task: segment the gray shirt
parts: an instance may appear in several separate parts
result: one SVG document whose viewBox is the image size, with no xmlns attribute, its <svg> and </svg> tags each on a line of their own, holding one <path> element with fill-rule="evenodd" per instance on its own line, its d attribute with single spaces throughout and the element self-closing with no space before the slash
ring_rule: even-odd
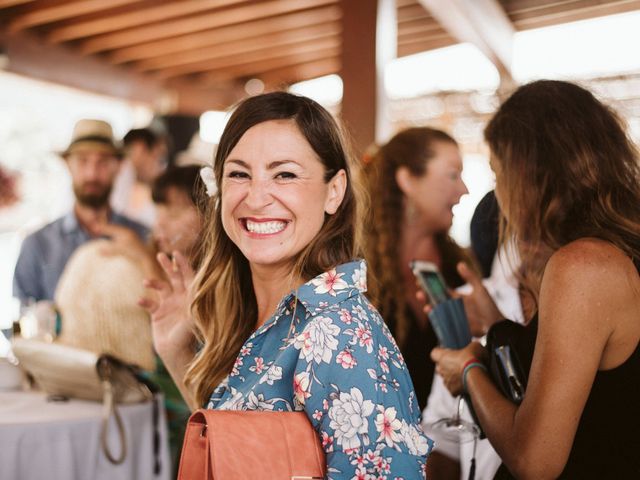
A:
<svg viewBox="0 0 640 480">
<path fill-rule="evenodd" d="M 19 299 L 23 305 L 30 299 L 35 301 L 44 300 L 53 300 L 56 287 L 59 279 L 68 260 L 76 248 L 92 239 L 90 235 L 79 223 L 73 211 L 45 226 L 27 237 L 23 242 L 15 270 L 13 284 L 13 295 Z M 109 219 L 110 223 L 124 226 L 133 230 L 145 241 L 148 234 L 148 229 L 142 225 L 136 222 L 116 213 L 112 213 Z"/>
</svg>

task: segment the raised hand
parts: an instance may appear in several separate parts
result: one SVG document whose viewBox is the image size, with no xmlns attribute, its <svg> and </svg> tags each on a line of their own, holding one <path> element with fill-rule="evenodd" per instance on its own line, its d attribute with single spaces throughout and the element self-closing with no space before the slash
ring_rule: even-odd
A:
<svg viewBox="0 0 640 480">
<path fill-rule="evenodd" d="M 471 293 L 467 295 L 462 295 L 466 314 L 469 321 L 470 329 L 474 336 L 481 336 L 496 322 L 504 318 L 486 289 L 482 283 L 481 278 L 464 263 L 460 262 L 457 266 L 457 269 L 462 278 L 472 287 Z"/>
<path fill-rule="evenodd" d="M 430 355 L 432 360 L 436 363 L 436 372 L 442 376 L 445 385 L 452 395 L 456 396 L 462 393 L 462 377 L 464 365 L 471 359 L 485 360 L 487 354 L 483 346 L 478 342 L 472 341 L 465 348 L 458 350 L 437 347 L 432 350 Z"/>
<path fill-rule="evenodd" d="M 190 290 L 194 277 L 194 273 L 184 256 L 178 252 L 174 252 L 172 261 L 165 253 L 158 253 L 157 260 L 165 274 L 167 280 L 151 279 L 145 280 L 144 284 L 153 294 L 139 300 L 139 304 L 151 314 L 154 346 L 159 355 L 169 364 L 171 357 L 184 356 L 185 352 L 193 353 L 194 331 L 194 324 L 189 310 L 191 301 Z"/>
</svg>

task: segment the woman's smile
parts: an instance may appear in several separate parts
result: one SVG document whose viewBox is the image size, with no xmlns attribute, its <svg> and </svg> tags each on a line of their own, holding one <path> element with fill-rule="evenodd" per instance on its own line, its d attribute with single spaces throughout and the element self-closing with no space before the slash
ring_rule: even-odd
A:
<svg viewBox="0 0 640 480">
<path fill-rule="evenodd" d="M 282 232 L 286 229 L 290 222 L 290 220 L 266 218 L 268 219 L 246 218 L 241 218 L 240 223 L 249 235 L 254 238 L 272 237 Z"/>
</svg>

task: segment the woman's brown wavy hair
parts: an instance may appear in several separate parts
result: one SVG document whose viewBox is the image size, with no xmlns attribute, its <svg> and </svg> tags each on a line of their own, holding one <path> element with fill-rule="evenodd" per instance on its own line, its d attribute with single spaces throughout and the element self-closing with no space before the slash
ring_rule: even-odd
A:
<svg viewBox="0 0 640 480">
<path fill-rule="evenodd" d="M 319 233 L 299 255 L 292 269 L 292 276 L 308 280 L 338 265 L 360 256 L 359 242 L 361 237 L 357 227 L 358 212 L 361 207 L 360 195 L 353 179 L 354 168 L 340 129 L 331 115 L 313 100 L 283 92 L 274 92 L 248 98 L 239 104 L 231 116 L 221 138 L 214 160 L 214 171 L 219 190 L 207 203 L 204 224 L 203 260 L 195 278 L 194 297 L 191 307 L 196 327 L 196 333 L 203 345 L 186 373 L 185 382 L 194 392 L 198 404 L 204 404 L 215 386 L 230 372 L 242 345 L 254 330 L 257 322 L 257 305 L 248 261 L 227 235 L 222 226 L 221 209 L 223 182 L 223 168 L 226 158 L 247 130 L 256 125 L 270 120 L 290 120 L 295 123 L 325 167 L 324 181 L 328 182 L 341 168 L 347 173 L 347 187 L 342 203 L 334 215 L 327 215 Z"/>
<path fill-rule="evenodd" d="M 423 176 L 427 171 L 429 162 L 435 155 L 434 145 L 439 142 L 450 143 L 457 146 L 457 142 L 445 132 L 427 127 L 415 127 L 401 131 L 378 150 L 364 166 L 363 176 L 371 203 L 371 207 L 365 229 L 365 255 L 368 265 L 368 285 L 370 298 L 390 327 L 398 344 L 403 345 L 410 327 L 405 294 L 401 261 L 403 257 L 400 250 L 402 243 L 400 239 L 406 208 L 405 196 L 396 181 L 396 173 L 399 168 L 406 167 L 413 176 Z M 436 243 L 442 258 L 442 272 L 449 285 L 456 286 L 463 283 L 455 268 L 458 261 L 469 260 L 465 252 L 444 231 L 436 234 Z"/>
<path fill-rule="evenodd" d="M 611 242 L 631 257 L 640 257 L 640 169 L 637 149 L 627 135 L 624 123 L 614 111 L 599 101 L 588 91 L 574 84 L 562 81 L 541 80 L 520 87 L 504 102 L 485 129 L 485 138 L 489 145 L 495 166 L 497 183 L 496 192 L 503 215 L 502 239 L 515 235 L 519 245 L 528 287 L 537 296 L 546 261 L 540 262 L 540 251 L 547 260 L 552 252 L 579 238 L 594 237 Z"/>
</svg>

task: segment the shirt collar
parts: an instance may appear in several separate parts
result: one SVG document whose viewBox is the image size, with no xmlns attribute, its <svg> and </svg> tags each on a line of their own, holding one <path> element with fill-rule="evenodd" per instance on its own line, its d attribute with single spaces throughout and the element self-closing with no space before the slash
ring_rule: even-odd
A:
<svg viewBox="0 0 640 480">
<path fill-rule="evenodd" d="M 311 308 L 316 312 L 324 309 L 333 304 L 340 302 L 358 294 L 366 292 L 367 288 L 366 278 L 367 274 L 366 262 L 363 260 L 358 260 L 339 265 L 333 269 L 319 275 L 292 292 L 307 310 Z"/>
<path fill-rule="evenodd" d="M 62 217 L 62 229 L 64 233 L 68 234 L 80 231 L 84 231 L 79 222 L 76 215 L 73 209 Z M 107 215 L 108 221 L 115 223 L 122 223 L 122 219 L 125 218 L 110 209 Z"/>
<path fill-rule="evenodd" d="M 81 230 L 79 222 L 73 210 L 72 210 L 64 216 L 62 220 L 62 228 L 63 232 L 69 234 Z"/>
<path fill-rule="evenodd" d="M 290 293 L 281 300 L 274 315 L 269 319 L 252 334 L 247 341 L 251 341 L 256 337 L 263 334 L 274 326 L 281 317 L 295 314 L 296 298 L 307 312 L 316 314 L 332 306 L 358 294 L 366 292 L 366 263 L 363 259 L 347 263 L 342 264 L 316 277 Z"/>
</svg>

